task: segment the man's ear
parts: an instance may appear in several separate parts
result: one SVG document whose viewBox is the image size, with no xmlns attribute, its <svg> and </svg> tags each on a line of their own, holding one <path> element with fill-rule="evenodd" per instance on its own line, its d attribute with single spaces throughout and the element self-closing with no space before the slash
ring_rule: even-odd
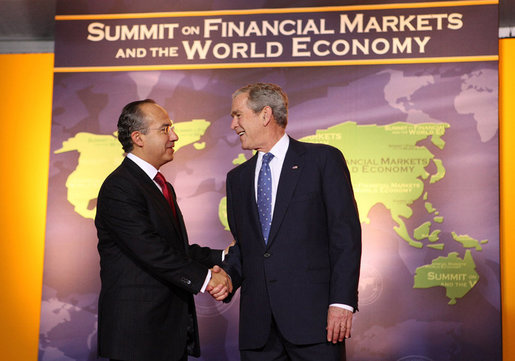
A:
<svg viewBox="0 0 515 361">
<path fill-rule="evenodd" d="M 261 116 L 263 121 L 263 125 L 266 126 L 269 124 L 272 118 L 273 112 L 272 114 L 272 110 L 270 106 L 266 106 L 262 109 L 261 114 Z"/>
<path fill-rule="evenodd" d="M 133 131 L 131 134 L 131 138 L 134 145 L 136 146 L 143 147 L 144 141 L 142 135 L 143 134 L 139 131 Z"/>
</svg>

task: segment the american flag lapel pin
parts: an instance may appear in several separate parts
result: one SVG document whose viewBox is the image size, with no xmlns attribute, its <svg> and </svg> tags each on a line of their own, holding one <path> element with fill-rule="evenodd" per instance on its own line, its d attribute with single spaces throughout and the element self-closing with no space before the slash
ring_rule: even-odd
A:
<svg viewBox="0 0 515 361">
<path fill-rule="evenodd" d="M 293 171 L 294 170 L 299 168 L 298 165 L 293 165 L 295 166 L 292 166 Z"/>
</svg>

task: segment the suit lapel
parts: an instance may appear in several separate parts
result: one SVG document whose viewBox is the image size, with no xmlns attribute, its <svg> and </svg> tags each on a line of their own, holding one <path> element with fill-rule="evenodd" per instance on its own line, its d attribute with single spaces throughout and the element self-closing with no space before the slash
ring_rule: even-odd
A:
<svg viewBox="0 0 515 361">
<path fill-rule="evenodd" d="M 183 217 L 180 209 L 177 202 L 175 190 L 171 184 L 167 182 L 167 186 L 170 188 L 176 212 L 177 218 L 174 217 L 171 209 L 168 203 L 164 197 L 162 197 L 165 201 L 169 208 L 172 221 L 176 229 L 180 230 L 180 233 L 185 244 L 185 248 L 188 253 L 188 244 L 189 246 L 187 234 Z"/>
<path fill-rule="evenodd" d="M 240 183 L 242 187 L 242 198 L 244 201 L 244 209 L 247 209 L 250 214 L 251 224 L 257 234 L 261 235 L 260 240 L 261 239 L 264 246 L 264 240 L 262 234 L 259 218 L 257 205 L 255 195 L 255 174 L 258 155 L 257 156 L 257 152 L 246 164 L 246 168 L 241 171 L 240 176 Z"/>
<path fill-rule="evenodd" d="M 125 158 L 122 164 L 128 168 L 130 172 L 137 180 L 146 194 L 152 199 L 154 204 L 163 209 L 163 213 L 166 214 L 170 222 L 181 237 L 184 238 L 184 235 L 179 224 L 174 217 L 170 206 L 162 193 L 155 184 L 139 166 L 131 160 L 127 158 Z M 175 200 L 175 192 L 169 183 L 168 185 L 171 189 L 178 214 L 181 214 Z M 182 215 L 178 218 L 182 219 Z"/>
<path fill-rule="evenodd" d="M 303 151 L 300 145 L 300 143 L 290 138 L 290 143 L 283 163 L 276 196 L 274 211 L 269 238 L 267 246 L 271 246 L 283 220 L 294 192 L 304 165 Z"/>
</svg>

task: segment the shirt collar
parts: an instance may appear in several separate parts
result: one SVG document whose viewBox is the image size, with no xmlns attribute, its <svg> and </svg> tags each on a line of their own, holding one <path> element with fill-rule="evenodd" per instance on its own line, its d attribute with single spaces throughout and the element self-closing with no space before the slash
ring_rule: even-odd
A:
<svg viewBox="0 0 515 361">
<path fill-rule="evenodd" d="M 137 156 L 132 153 L 128 153 L 126 157 L 130 159 L 134 162 L 153 180 L 154 178 L 158 172 L 158 170 L 153 166 L 149 163 Z"/>
<path fill-rule="evenodd" d="M 269 153 L 272 153 L 276 159 L 283 161 L 285 157 L 286 153 L 288 149 L 290 140 L 288 135 L 285 133 L 274 146 L 270 149 Z M 261 161 L 263 156 L 265 153 L 260 151 L 258 154 L 258 161 Z"/>
</svg>

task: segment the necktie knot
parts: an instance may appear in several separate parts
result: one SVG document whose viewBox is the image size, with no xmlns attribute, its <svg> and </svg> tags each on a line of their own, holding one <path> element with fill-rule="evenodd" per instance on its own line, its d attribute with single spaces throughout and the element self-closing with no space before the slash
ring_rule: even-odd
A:
<svg viewBox="0 0 515 361">
<path fill-rule="evenodd" d="M 154 179 L 163 190 L 166 186 L 166 180 L 162 173 L 158 172 L 157 173 L 154 178 Z"/>
<path fill-rule="evenodd" d="M 272 153 L 265 153 L 263 156 L 262 162 L 262 166 L 267 166 L 274 156 Z"/>
</svg>

